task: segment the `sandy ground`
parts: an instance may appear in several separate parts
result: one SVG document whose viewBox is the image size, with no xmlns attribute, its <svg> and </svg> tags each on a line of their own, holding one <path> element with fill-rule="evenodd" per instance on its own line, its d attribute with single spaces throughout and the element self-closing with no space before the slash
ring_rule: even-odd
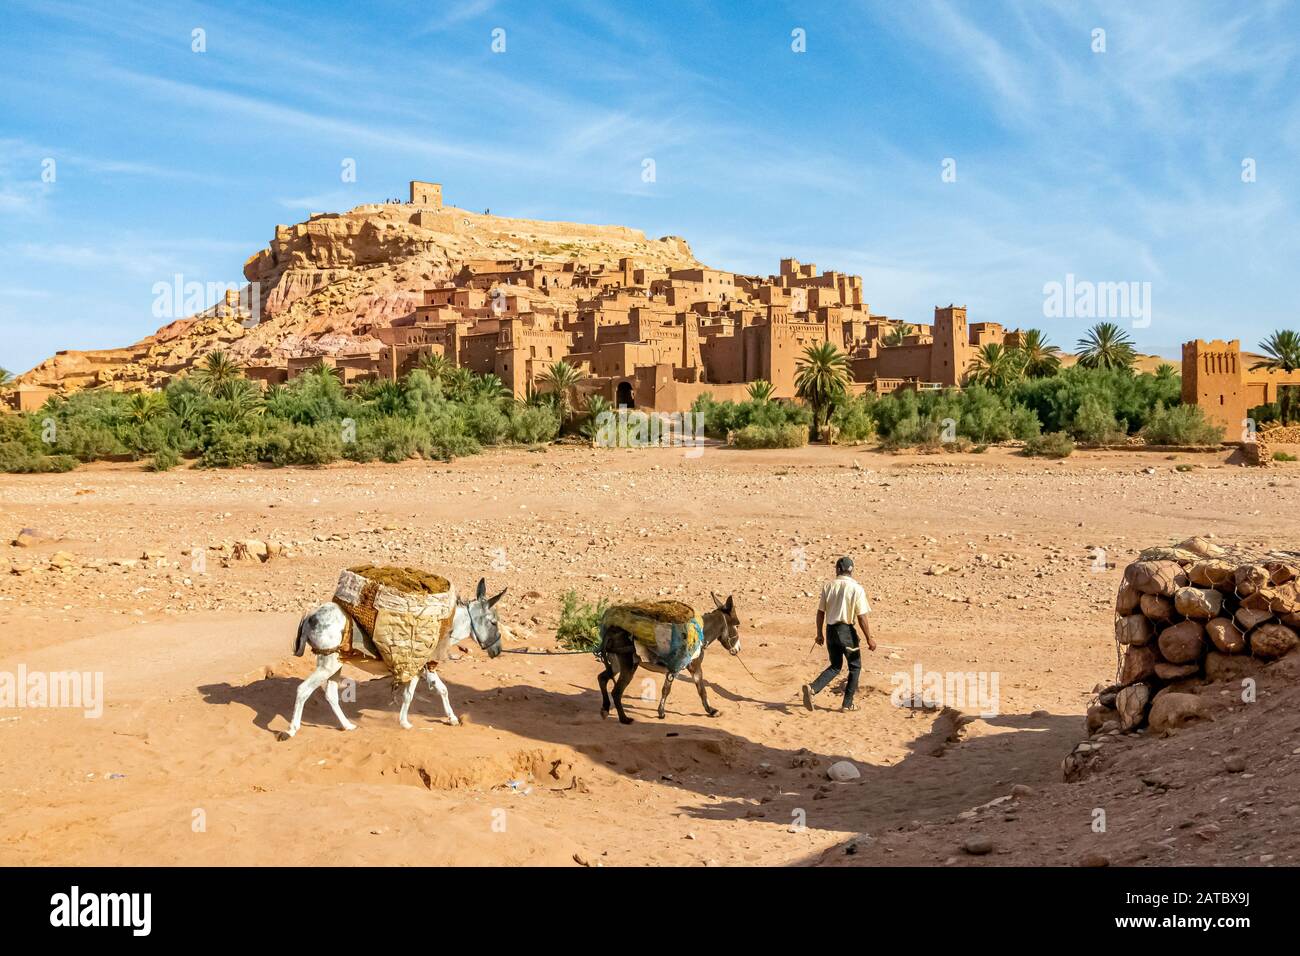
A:
<svg viewBox="0 0 1300 956">
<path fill-rule="evenodd" d="M 1025 784 L 1059 813 L 1050 836 L 1017 849 L 1014 835 L 1001 837 L 1003 862 L 1071 863 L 1087 844 L 1092 792 L 1060 782 L 1060 761 L 1079 738 L 1089 691 L 1114 673 L 1111 605 L 1122 567 L 1142 548 L 1204 533 L 1243 543 L 1294 546 L 1297 466 L 1248 471 L 1218 455 L 1082 452 L 1065 462 L 1030 461 L 995 448 L 982 455 L 892 456 L 847 447 L 747 453 L 712 447 L 693 459 L 674 449 L 611 451 L 558 447 L 500 451 L 447 463 L 150 474 L 133 465 L 108 465 L 55 476 L 0 476 L 0 673 L 102 672 L 103 716 L 50 707 L 0 709 L 0 864 L 576 864 L 782 864 L 827 861 L 856 839 L 874 862 L 951 862 L 951 839 L 908 839 Z M 483 574 L 492 588 L 510 587 L 499 608 L 519 654 L 462 653 L 442 669 L 463 726 L 452 727 L 423 686 L 411 713 L 416 729 L 401 731 L 385 679 L 360 676 L 356 700 L 343 705 L 360 727 L 340 732 L 319 693 L 308 704 L 299 736 L 281 741 L 296 684 L 312 663 L 290 653 L 297 616 L 330 596 L 339 569 L 362 562 L 411 564 L 445 573 L 466 590 Z M 593 657 L 551 654 L 561 594 L 572 588 L 588 599 L 674 596 L 707 610 L 710 592 L 733 595 L 742 621 L 742 658 L 710 651 L 704 666 L 720 716 L 708 719 L 690 682 L 677 683 L 664 722 L 633 692 L 631 727 L 600 718 Z M 811 649 L 816 592 L 841 552 L 854 555 L 871 601 L 878 651 L 866 658 L 859 711 L 840 714 L 831 686 L 811 714 L 798 705 L 798 688 L 825 664 Z M 921 670 L 997 676 L 998 706 L 952 743 L 947 719 L 891 704 L 892 678 Z M 185 550 L 248 537 L 287 543 L 296 556 L 194 569 Z M 861 780 L 832 784 L 825 769 L 842 758 L 859 766 Z M 24 527 L 53 539 L 30 549 L 6 544 Z"/>
</svg>

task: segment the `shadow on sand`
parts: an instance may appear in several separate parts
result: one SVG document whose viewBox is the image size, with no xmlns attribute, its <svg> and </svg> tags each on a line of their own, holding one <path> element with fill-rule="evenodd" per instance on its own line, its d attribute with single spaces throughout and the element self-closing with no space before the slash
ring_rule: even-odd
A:
<svg viewBox="0 0 1300 956">
<path fill-rule="evenodd" d="M 710 820 L 745 820 L 854 833 L 947 817 L 1007 793 L 1013 783 L 1041 784 L 1055 778 L 1060 759 L 1078 737 L 1079 717 L 1010 715 L 988 718 L 979 734 L 958 740 L 962 717 L 955 711 L 914 715 L 918 731 L 902 761 L 877 765 L 835 750 L 781 747 L 754 741 L 728 730 L 726 703 L 719 717 L 708 718 L 690 681 L 680 681 L 669 700 L 669 721 L 655 718 L 656 702 L 628 694 L 624 701 L 636 722 L 626 726 L 600 716 L 600 693 L 593 687 L 566 684 L 573 692 L 519 684 L 479 691 L 447 680 L 453 705 L 469 726 L 446 732 L 461 734 L 483 728 L 508 732 L 524 740 L 563 746 L 616 773 L 673 787 L 693 796 L 680 809 L 685 816 Z M 224 683 L 198 687 L 208 704 L 245 706 L 253 712 L 252 724 L 271 734 L 274 719 L 288 720 L 299 679 L 275 675 L 240 686 Z M 387 678 L 378 677 L 356 683 L 356 701 L 342 704 L 347 715 L 359 724 L 357 739 L 388 723 L 396 731 L 396 709 Z M 799 718 L 787 702 L 760 699 L 709 685 L 715 704 L 741 701 Z M 414 722 L 442 720 L 441 703 L 421 685 L 410 713 Z M 303 727 L 338 728 L 319 691 L 304 710 Z M 845 784 L 829 782 L 825 771 L 832 763 L 852 758 L 862 779 Z M 856 715 L 834 715 L 836 719 L 852 719 L 870 734 L 869 711 L 877 705 L 866 701 Z"/>
</svg>

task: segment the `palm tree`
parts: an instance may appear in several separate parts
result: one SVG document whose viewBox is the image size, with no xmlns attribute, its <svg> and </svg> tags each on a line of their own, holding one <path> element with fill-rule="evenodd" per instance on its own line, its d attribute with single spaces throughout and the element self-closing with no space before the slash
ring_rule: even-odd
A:
<svg viewBox="0 0 1300 956">
<path fill-rule="evenodd" d="M 970 382 L 995 389 L 1003 389 L 1021 378 L 1023 373 L 1025 360 L 1023 353 L 1015 349 L 1008 349 L 997 343 L 987 343 L 978 349 L 968 370 L 967 377 Z"/>
<path fill-rule="evenodd" d="M 405 389 L 398 383 L 384 379 L 368 383 L 359 390 L 364 401 L 382 416 L 394 416 L 399 414 L 405 406 Z"/>
<path fill-rule="evenodd" d="M 210 394 L 214 392 L 225 383 L 240 377 L 240 372 L 238 367 L 225 351 L 218 350 L 209 353 L 205 356 L 194 376 L 200 389 Z"/>
<path fill-rule="evenodd" d="M 444 355 L 438 353 L 430 352 L 421 355 L 416 367 L 426 372 L 434 382 L 439 382 L 450 367 L 450 363 Z"/>
<path fill-rule="evenodd" d="M 1061 363 L 1058 347 L 1047 342 L 1045 335 L 1039 329 L 1028 329 L 1023 332 L 1020 338 L 1019 351 L 1024 355 L 1024 372 L 1027 377 L 1034 378 L 1051 376 L 1059 370 Z"/>
<path fill-rule="evenodd" d="M 1155 372 L 1156 379 L 1162 381 L 1168 381 L 1178 376 L 1178 371 L 1171 363 L 1161 363 L 1157 368 Z"/>
<path fill-rule="evenodd" d="M 13 380 L 14 376 L 6 369 L 0 366 L 0 388 L 7 387 Z"/>
<path fill-rule="evenodd" d="M 762 403 L 770 401 L 773 395 L 774 387 L 769 381 L 759 379 L 753 382 L 747 387 L 747 394 L 750 401 L 758 403 Z"/>
<path fill-rule="evenodd" d="M 151 420 L 167 408 L 164 396 L 158 392 L 137 392 L 130 397 L 127 410 L 129 420 L 137 426 L 142 425 Z"/>
<path fill-rule="evenodd" d="M 846 356 L 830 342 L 805 348 L 803 355 L 797 362 L 795 381 L 796 394 L 812 406 L 812 440 L 819 440 L 823 410 L 828 420 L 835 403 L 844 397 L 849 379 Z"/>
<path fill-rule="evenodd" d="M 514 398 L 499 377 L 494 374 L 474 376 L 469 391 L 471 397 L 476 400 L 484 400 L 500 404 Z"/>
<path fill-rule="evenodd" d="M 582 371 L 562 360 L 551 365 L 541 377 L 542 384 L 547 385 L 556 398 L 562 426 L 571 418 L 573 409 L 573 396 L 578 386 L 586 377 Z"/>
<path fill-rule="evenodd" d="M 555 406 L 555 396 L 551 393 L 538 390 L 531 381 L 526 385 L 524 397 L 519 401 L 524 407 L 533 408 L 549 405 Z"/>
<path fill-rule="evenodd" d="M 602 424 L 602 415 L 609 415 L 613 410 L 609 401 L 599 394 L 591 394 L 586 401 L 586 417 L 578 430 L 583 437 L 594 440 L 598 434 Z"/>
<path fill-rule="evenodd" d="M 322 357 L 303 373 L 324 378 L 338 378 L 339 373 L 337 368 L 329 364 Z"/>
<path fill-rule="evenodd" d="M 882 344 L 890 347 L 903 345 L 906 337 L 913 334 L 915 330 L 913 326 L 905 322 L 902 322 L 892 328 L 883 338 Z"/>
<path fill-rule="evenodd" d="M 473 387 L 474 381 L 474 375 L 468 368 L 461 366 L 456 366 L 443 371 L 441 380 L 444 393 L 449 400 L 456 402 L 463 402 L 467 400 Z"/>
<path fill-rule="evenodd" d="M 260 391 L 254 384 L 245 379 L 235 378 L 221 383 L 212 393 L 213 400 L 204 411 L 205 417 L 211 422 L 228 425 L 238 425 L 244 423 L 248 418 L 262 414 L 265 408 Z"/>
<path fill-rule="evenodd" d="M 1092 327 L 1084 338 L 1079 339 L 1077 346 L 1078 364 L 1084 368 L 1095 369 L 1115 369 L 1130 370 L 1137 359 L 1131 339 L 1118 325 L 1108 322 L 1103 322 Z"/>
<path fill-rule="evenodd" d="M 1277 370 L 1287 373 L 1295 372 L 1300 366 L 1300 335 L 1292 330 L 1279 330 L 1273 332 L 1269 338 L 1260 344 L 1260 348 L 1268 357 L 1253 364 L 1252 370 L 1264 369 Z M 1282 424 L 1289 424 L 1294 403 L 1292 385 L 1279 385 L 1278 396 Z"/>
</svg>

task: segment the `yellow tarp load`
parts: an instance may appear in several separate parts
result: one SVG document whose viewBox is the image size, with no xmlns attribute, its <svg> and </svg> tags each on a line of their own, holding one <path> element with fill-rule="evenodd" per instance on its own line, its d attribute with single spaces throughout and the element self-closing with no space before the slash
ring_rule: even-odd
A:
<svg viewBox="0 0 1300 956">
<path fill-rule="evenodd" d="M 342 571 L 333 599 L 369 637 L 399 684 L 407 682 L 420 674 L 428 662 L 445 660 L 449 649 L 451 626 L 456 604 L 455 590 L 447 579 L 412 568 L 363 565 Z"/>
<path fill-rule="evenodd" d="M 635 642 L 638 655 L 643 661 L 661 666 L 675 673 L 681 670 L 697 658 L 702 650 L 704 641 L 702 619 L 686 604 L 676 601 L 643 601 L 614 605 L 607 609 L 601 620 L 602 644 L 609 628 L 616 627 L 626 631 Z"/>
</svg>

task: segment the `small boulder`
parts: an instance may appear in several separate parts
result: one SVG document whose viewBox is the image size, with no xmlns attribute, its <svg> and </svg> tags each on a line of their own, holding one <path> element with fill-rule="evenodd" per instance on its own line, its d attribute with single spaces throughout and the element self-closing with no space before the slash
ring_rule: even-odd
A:
<svg viewBox="0 0 1300 956">
<path fill-rule="evenodd" d="M 1251 632 L 1250 638 L 1251 650 L 1254 655 L 1261 658 L 1270 659 L 1280 658 L 1295 648 L 1300 641 L 1295 631 L 1284 625 L 1275 623 L 1262 625 Z"/>
<path fill-rule="evenodd" d="M 1263 565 L 1249 564 L 1238 567 L 1234 574 L 1235 589 L 1237 594 L 1244 597 L 1252 595 L 1261 588 L 1269 585 L 1271 577 L 1268 570 Z"/>
<path fill-rule="evenodd" d="M 979 836 L 973 836 L 966 839 L 962 848 L 967 854 L 979 856 L 991 853 L 993 849 L 993 844 L 991 840 L 985 837 Z"/>
<path fill-rule="evenodd" d="M 1175 546 L 1176 548 L 1207 559 L 1216 557 L 1226 554 L 1226 549 L 1201 536 L 1193 536 Z"/>
<path fill-rule="evenodd" d="M 1256 626 L 1269 620 L 1272 616 L 1271 610 L 1257 608 L 1241 607 L 1236 614 L 1234 619 L 1243 632 L 1248 632 Z"/>
<path fill-rule="evenodd" d="M 1200 587 L 1231 590 L 1235 583 L 1234 579 L 1235 565 L 1227 561 L 1210 559 L 1195 563 L 1188 571 L 1189 580 L 1191 584 Z"/>
<path fill-rule="evenodd" d="M 1167 628 L 1158 636 L 1157 643 L 1160 653 L 1166 661 L 1176 664 L 1188 663 L 1199 660 L 1204 648 L 1204 630 L 1201 624 L 1191 620 L 1187 620 Z"/>
<path fill-rule="evenodd" d="M 1245 636 L 1229 617 L 1216 617 L 1208 622 L 1205 627 L 1206 633 L 1217 650 L 1224 653 L 1240 653 L 1244 651 L 1246 646 Z"/>
<path fill-rule="evenodd" d="M 830 780 L 838 782 L 847 782 L 860 779 L 861 773 L 853 762 L 846 760 L 841 760 L 830 765 L 827 771 L 827 775 Z"/>
<path fill-rule="evenodd" d="M 1178 613 L 1193 620 L 1208 620 L 1217 616 L 1222 607 L 1223 595 L 1218 590 L 1190 587 L 1177 589 L 1174 596 L 1174 606 Z"/>
<path fill-rule="evenodd" d="M 1153 621 L 1167 621 L 1173 616 L 1174 604 L 1169 598 L 1159 595 L 1143 594 L 1139 602 L 1142 615 Z"/>
<path fill-rule="evenodd" d="M 1157 658 L 1154 649 L 1149 646 L 1126 645 L 1119 672 L 1119 682 L 1125 686 L 1141 681 L 1154 674 L 1154 668 Z"/>
<path fill-rule="evenodd" d="M 1117 699 L 1117 708 L 1119 712 L 1120 724 L 1120 729 L 1126 732 L 1136 729 L 1142 722 L 1146 715 L 1146 708 L 1150 698 L 1150 689 L 1145 683 L 1137 683 L 1120 690 Z"/>
<path fill-rule="evenodd" d="M 1135 590 L 1145 594 L 1157 594 L 1172 598 L 1178 588 L 1188 586 L 1188 577 L 1178 562 L 1169 560 L 1143 561 L 1131 563 L 1126 570 L 1125 576 Z"/>
<path fill-rule="evenodd" d="M 1124 616 L 1134 613 L 1138 608 L 1141 595 L 1130 583 L 1127 577 L 1121 579 L 1116 602 L 1116 611 L 1119 615 Z"/>
<path fill-rule="evenodd" d="M 11 542 L 13 547 L 26 548 L 57 541 L 57 538 L 33 528 L 23 528 Z"/>
<path fill-rule="evenodd" d="M 1141 613 L 1137 613 L 1117 618 L 1115 624 L 1116 641 L 1121 644 L 1142 646 L 1149 643 L 1152 636 L 1152 626 L 1148 617 Z M 1142 599 L 1144 604 L 1151 595 L 1143 595 Z M 1157 596 L 1156 600 L 1168 601 Z"/>
<path fill-rule="evenodd" d="M 1170 693 L 1158 695 L 1151 707 L 1148 717 L 1149 726 L 1153 732 L 1158 733 L 1184 726 L 1187 723 L 1208 717 L 1206 706 L 1201 697 L 1191 694 Z"/>
</svg>

